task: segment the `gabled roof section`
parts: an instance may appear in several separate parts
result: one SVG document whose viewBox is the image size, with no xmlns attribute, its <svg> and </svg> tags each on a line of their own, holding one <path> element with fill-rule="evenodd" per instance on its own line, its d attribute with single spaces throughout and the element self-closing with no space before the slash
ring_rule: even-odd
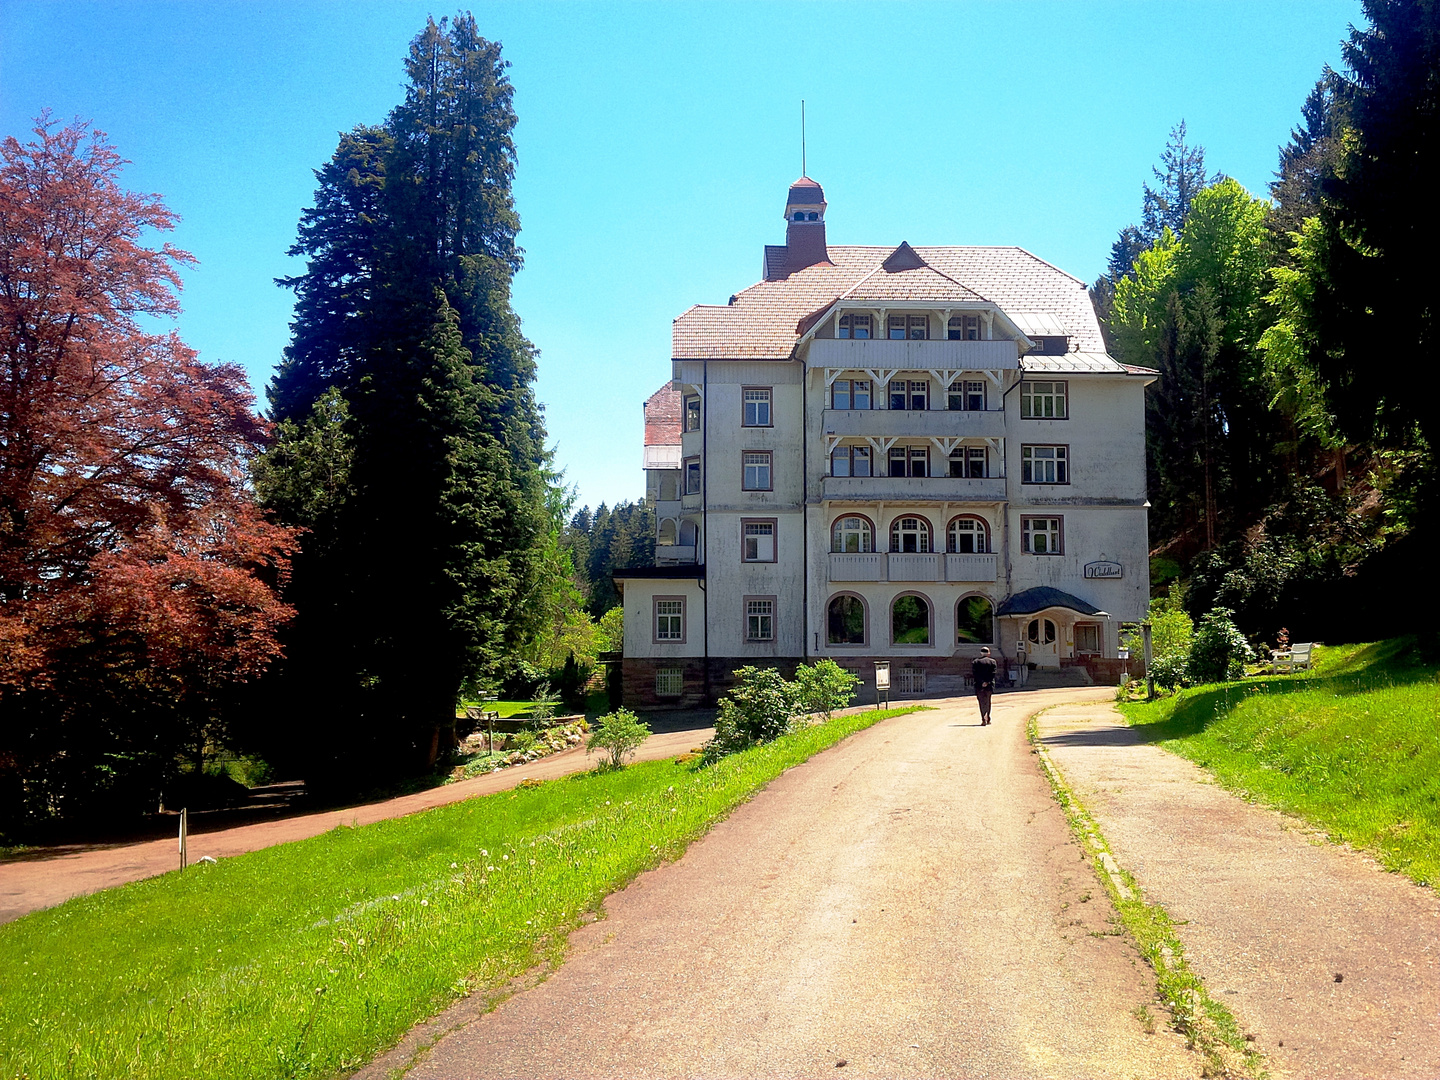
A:
<svg viewBox="0 0 1440 1080">
<path fill-rule="evenodd" d="M 829 263 L 805 267 L 779 279 L 760 282 L 736 294 L 731 305 L 695 306 L 674 321 L 672 353 L 673 359 L 790 359 L 802 333 L 801 322 L 839 297 L 891 302 L 991 302 L 1003 311 L 1043 312 L 1062 326 L 1074 349 L 1104 355 L 1105 347 L 1085 283 L 1018 247 L 914 247 L 910 249 L 925 265 L 891 272 L 883 264 L 901 248 L 829 245 Z"/>
<path fill-rule="evenodd" d="M 881 269 L 889 273 L 893 273 L 925 267 L 929 266 L 906 241 L 902 241 L 900 245 L 887 257 L 881 265 Z"/>
</svg>

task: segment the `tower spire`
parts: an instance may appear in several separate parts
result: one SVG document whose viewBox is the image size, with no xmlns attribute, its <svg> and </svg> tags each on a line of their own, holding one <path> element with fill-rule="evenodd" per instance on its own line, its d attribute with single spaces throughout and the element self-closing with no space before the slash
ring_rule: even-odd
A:
<svg viewBox="0 0 1440 1080">
<path fill-rule="evenodd" d="M 802 176 L 808 176 L 808 171 L 806 165 L 806 133 L 805 110 L 805 100 L 802 98 L 801 107 L 802 163 Z"/>
</svg>

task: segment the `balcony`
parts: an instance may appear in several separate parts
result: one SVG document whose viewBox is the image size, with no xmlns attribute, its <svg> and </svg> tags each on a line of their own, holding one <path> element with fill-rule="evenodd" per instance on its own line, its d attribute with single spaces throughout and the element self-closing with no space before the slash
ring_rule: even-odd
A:
<svg viewBox="0 0 1440 1080">
<path fill-rule="evenodd" d="M 978 478 L 934 477 L 838 477 L 828 476 L 823 479 L 823 498 L 828 501 L 857 502 L 879 501 L 908 503 L 921 502 L 1002 502 L 1006 497 L 1006 481 L 1004 477 Z"/>
<path fill-rule="evenodd" d="M 655 550 L 656 566 L 671 565 L 687 565 L 696 563 L 696 545 L 669 545 L 657 544 Z"/>
<path fill-rule="evenodd" d="M 1003 410 L 973 411 L 955 411 L 933 409 L 924 411 L 898 410 L 825 410 L 823 414 L 825 434 L 841 437 L 906 437 L 997 438 L 1005 436 L 1005 416 Z"/>
<path fill-rule="evenodd" d="M 982 554 L 962 554 L 952 553 L 946 555 L 945 580 L 951 582 L 994 582 L 997 577 L 997 557 L 994 553 Z"/>
<path fill-rule="evenodd" d="M 681 500 L 677 498 L 672 500 L 662 499 L 655 501 L 655 516 L 657 521 L 662 521 L 668 519 L 678 519 L 682 511 Z"/>
<path fill-rule="evenodd" d="M 831 553 L 828 580 L 833 583 L 848 582 L 994 582 L 997 576 L 997 558 L 996 554 Z"/>
<path fill-rule="evenodd" d="M 1019 365 L 1018 345 L 1011 340 L 975 341 L 942 340 L 834 339 L 815 339 L 811 340 L 807 361 L 809 368 L 882 369 L 922 370 L 927 369 L 973 370 L 1017 369 Z"/>
<path fill-rule="evenodd" d="M 829 580 L 833 582 L 864 581 L 886 581 L 886 553 L 831 553 L 830 558 L 830 571 Z"/>
<path fill-rule="evenodd" d="M 891 553 L 887 555 L 889 580 L 896 582 L 932 582 L 940 580 L 942 570 L 941 555 L 934 553 Z"/>
</svg>

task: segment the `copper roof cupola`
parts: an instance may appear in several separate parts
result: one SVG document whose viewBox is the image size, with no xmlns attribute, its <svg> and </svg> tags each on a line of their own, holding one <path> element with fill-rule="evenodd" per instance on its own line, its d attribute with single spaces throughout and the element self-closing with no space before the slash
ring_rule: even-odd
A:
<svg viewBox="0 0 1440 1080">
<path fill-rule="evenodd" d="M 787 222 L 786 244 L 784 248 L 767 247 L 766 279 L 775 279 L 816 264 L 829 264 L 824 217 L 826 206 L 823 189 L 820 184 L 806 176 L 802 176 L 789 187 L 784 216 Z"/>
</svg>

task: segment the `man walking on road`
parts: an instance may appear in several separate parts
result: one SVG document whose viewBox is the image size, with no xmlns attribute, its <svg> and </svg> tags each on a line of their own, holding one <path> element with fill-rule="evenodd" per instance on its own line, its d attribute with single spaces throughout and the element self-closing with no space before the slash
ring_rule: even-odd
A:
<svg viewBox="0 0 1440 1080">
<path fill-rule="evenodd" d="M 981 716 L 981 726 L 988 726 L 991 721 L 991 702 L 997 674 L 997 663 L 990 655 L 990 648 L 983 647 L 981 656 L 972 663 L 972 677 Z"/>
</svg>

